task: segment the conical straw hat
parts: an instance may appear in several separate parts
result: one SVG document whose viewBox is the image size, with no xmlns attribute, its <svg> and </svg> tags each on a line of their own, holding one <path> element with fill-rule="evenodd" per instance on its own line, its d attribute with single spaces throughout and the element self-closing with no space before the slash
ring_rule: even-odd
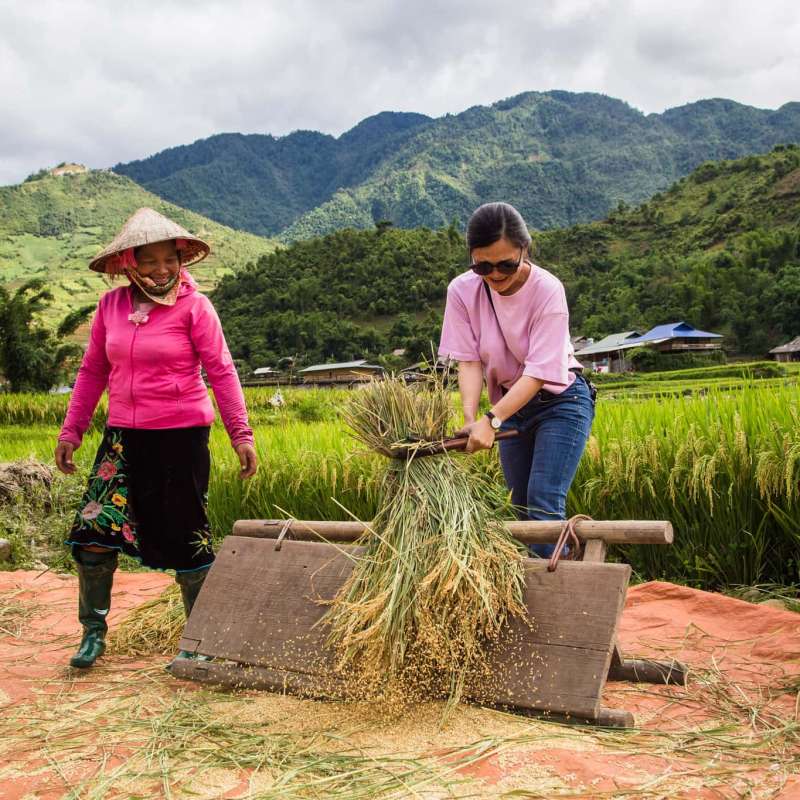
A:
<svg viewBox="0 0 800 800">
<path fill-rule="evenodd" d="M 163 241 L 181 239 L 185 241 L 185 246 L 181 250 L 183 266 L 199 262 L 209 254 L 210 248 L 208 244 L 190 233 L 181 226 L 151 208 L 144 207 L 139 209 L 127 220 L 114 240 L 93 259 L 89 265 L 92 270 L 103 273 L 107 271 L 107 262 L 109 258 L 128 249 Z"/>
</svg>

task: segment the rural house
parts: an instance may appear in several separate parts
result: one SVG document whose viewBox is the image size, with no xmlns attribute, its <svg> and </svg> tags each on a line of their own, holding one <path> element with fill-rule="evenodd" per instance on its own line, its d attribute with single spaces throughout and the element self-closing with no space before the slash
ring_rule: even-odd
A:
<svg viewBox="0 0 800 800">
<path fill-rule="evenodd" d="M 457 362 L 443 357 L 437 357 L 435 362 L 423 361 L 413 364 L 401 370 L 399 375 L 407 382 L 424 381 L 429 379 L 434 375 L 440 379 L 447 379 L 449 383 L 456 384 L 458 371 Z"/>
<path fill-rule="evenodd" d="M 288 382 L 289 377 L 283 372 L 272 367 L 260 367 L 253 370 L 252 374 L 243 385 L 275 385 L 282 382 Z"/>
<path fill-rule="evenodd" d="M 721 349 L 722 335 L 699 330 L 683 321 L 656 326 L 643 334 L 633 331 L 622 332 L 610 335 L 576 352 L 575 357 L 594 372 L 623 372 L 631 367 L 626 355 L 626 351 L 638 347 L 650 347 L 663 353 L 695 351 L 707 352 Z"/>
<path fill-rule="evenodd" d="M 593 338 L 579 335 L 577 336 L 571 336 L 571 343 L 573 347 L 576 352 L 593 344 L 594 340 Z"/>
<path fill-rule="evenodd" d="M 575 351 L 575 357 L 588 368 L 595 372 L 623 372 L 629 367 L 625 357 L 625 350 L 640 345 L 630 343 L 641 335 L 636 331 L 627 331 L 609 335 L 598 341 Z"/>
<path fill-rule="evenodd" d="M 769 351 L 774 356 L 776 361 L 785 362 L 800 361 L 800 335 L 789 342 L 774 348 Z"/>
<path fill-rule="evenodd" d="M 722 335 L 699 330 L 687 323 L 682 322 L 664 324 L 654 327 L 633 341 L 638 346 L 649 346 L 663 353 L 674 352 L 700 351 L 704 352 L 721 349 Z"/>
<path fill-rule="evenodd" d="M 299 374 L 303 377 L 303 384 L 323 385 L 346 385 L 368 381 L 374 377 L 379 377 L 383 375 L 384 371 L 383 367 L 369 364 L 364 359 L 349 362 L 313 365 L 301 370 Z"/>
</svg>

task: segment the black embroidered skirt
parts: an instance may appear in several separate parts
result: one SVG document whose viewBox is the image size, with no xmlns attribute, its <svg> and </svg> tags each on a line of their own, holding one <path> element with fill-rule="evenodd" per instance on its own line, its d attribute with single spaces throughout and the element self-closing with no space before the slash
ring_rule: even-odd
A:
<svg viewBox="0 0 800 800">
<path fill-rule="evenodd" d="M 149 430 L 106 427 L 85 491 L 67 542 L 74 546 L 93 544 L 116 549 L 136 558 L 150 568 L 189 571 L 207 568 L 214 560 L 207 514 L 207 496 L 210 470 L 209 427 L 202 427 Z"/>
</svg>

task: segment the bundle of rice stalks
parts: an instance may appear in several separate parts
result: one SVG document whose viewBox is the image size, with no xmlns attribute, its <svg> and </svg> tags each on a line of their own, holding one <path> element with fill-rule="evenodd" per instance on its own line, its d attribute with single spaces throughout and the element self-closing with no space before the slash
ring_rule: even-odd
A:
<svg viewBox="0 0 800 800">
<path fill-rule="evenodd" d="M 360 392 L 357 397 L 345 406 L 344 417 L 358 440 L 384 456 L 392 457 L 401 452 L 413 455 L 414 448 L 445 439 L 453 415 L 448 393 L 441 382 L 433 381 L 409 386 L 398 377 L 371 383 Z"/>
<path fill-rule="evenodd" d="M 109 636 L 109 644 L 115 653 L 133 656 L 140 656 L 161 654 L 170 655 L 175 653 L 185 624 L 185 614 L 179 587 L 174 584 L 157 597 L 137 607 L 117 626 L 112 629 Z"/>
<path fill-rule="evenodd" d="M 417 695 L 446 696 L 452 705 L 461 698 L 467 677 L 480 673 L 486 646 L 495 639 L 509 614 L 522 614 L 523 571 L 520 550 L 503 525 L 504 490 L 477 475 L 451 455 L 416 457 L 412 447 L 407 458 L 387 460 L 383 473 L 378 512 L 368 533 L 360 543 L 366 548 L 326 617 L 331 627 L 331 643 L 338 649 L 340 669 L 357 670 L 364 683 L 382 687 L 398 682 Z M 441 384 L 410 387 L 399 379 L 389 379 L 361 389 L 346 409 L 345 417 L 358 439 L 371 448 L 388 455 L 412 439 L 421 446 L 445 437 L 451 414 L 448 393 Z"/>
</svg>

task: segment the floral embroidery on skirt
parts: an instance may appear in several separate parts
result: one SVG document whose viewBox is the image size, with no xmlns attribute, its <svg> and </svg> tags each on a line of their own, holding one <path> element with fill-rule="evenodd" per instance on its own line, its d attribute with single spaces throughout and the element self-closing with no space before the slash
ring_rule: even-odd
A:
<svg viewBox="0 0 800 800">
<path fill-rule="evenodd" d="M 125 429 L 107 427 L 99 447 L 85 493 L 79 506 L 67 543 L 73 545 L 94 544 L 119 550 L 138 559 L 147 566 L 159 569 L 192 570 L 208 567 L 214 558 L 207 512 L 207 496 L 210 467 L 208 447 L 209 427 L 155 430 Z"/>
<path fill-rule="evenodd" d="M 129 519 L 128 490 L 126 480 L 127 466 L 125 462 L 121 430 L 108 429 L 101 443 L 82 503 L 72 530 L 73 535 L 79 532 L 98 534 L 105 537 L 118 537 L 128 543 L 136 544 L 135 528 Z"/>
</svg>

